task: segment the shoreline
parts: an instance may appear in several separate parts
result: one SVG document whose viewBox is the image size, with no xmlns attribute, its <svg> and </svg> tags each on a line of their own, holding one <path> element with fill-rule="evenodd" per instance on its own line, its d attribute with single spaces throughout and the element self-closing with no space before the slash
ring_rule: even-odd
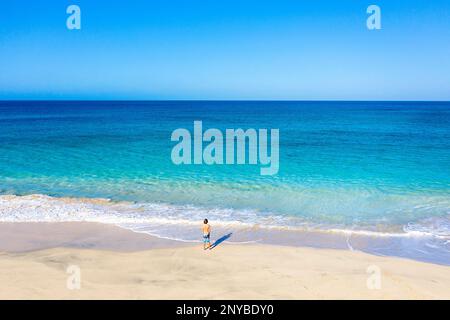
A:
<svg viewBox="0 0 450 320">
<path fill-rule="evenodd" d="M 162 248 L 179 247 L 185 246 L 185 244 L 172 240 L 168 240 L 155 237 L 146 234 L 138 233 L 113 225 L 93 222 L 0 222 L 0 252 L 15 253 L 30 252 L 58 248 L 88 249 L 105 250 L 116 252 L 131 252 Z"/>
<path fill-rule="evenodd" d="M 117 227 L 90 223 L 10 224 L 0 223 L 0 299 L 7 299 L 323 299 L 450 299 L 450 267 L 398 258 L 376 256 L 357 251 L 293 247 L 262 244 L 247 244 L 241 245 L 222 243 L 213 250 L 203 251 L 200 245 L 189 245 L 135 233 Z M 74 265 L 80 268 L 81 274 L 81 290 L 69 290 L 66 285 L 68 277 L 67 268 Z M 368 288 L 368 282 L 374 270 L 380 270 L 381 288 Z M 43 241 L 51 235 L 51 241 Z"/>
<path fill-rule="evenodd" d="M 46 223 L 50 225 L 54 223 L 91 223 L 111 227 L 118 226 L 134 233 L 148 235 L 176 243 L 187 245 L 201 242 L 198 222 L 211 213 L 204 208 L 170 206 L 163 204 L 143 204 L 99 198 L 84 198 L 54 197 L 40 194 L 20 195 L 1 195 L 0 199 L 4 205 L 0 214 L 1 223 Z M 292 227 L 267 224 L 268 220 L 253 224 L 241 221 L 238 214 L 235 221 L 209 219 L 213 222 L 213 235 L 219 237 L 229 234 L 232 235 L 227 241 L 231 243 L 242 244 L 256 243 L 298 247 L 356 250 L 376 255 L 398 257 L 450 266 L 450 240 L 446 234 L 431 234 L 426 232 L 410 231 L 403 233 L 392 226 L 384 232 L 331 228 L 317 228 L 306 225 L 299 227 L 294 223 Z M 446 219 L 434 222 L 446 225 Z"/>
</svg>

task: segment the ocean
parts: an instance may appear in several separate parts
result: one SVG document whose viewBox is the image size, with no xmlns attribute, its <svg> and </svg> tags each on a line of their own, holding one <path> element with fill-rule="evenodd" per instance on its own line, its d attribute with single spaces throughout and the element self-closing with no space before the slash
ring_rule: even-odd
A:
<svg viewBox="0 0 450 320">
<path fill-rule="evenodd" d="M 360 250 L 376 254 L 397 256 L 450 265 L 450 102 L 403 102 L 187 101 L 0 101 L 0 221 L 17 222 L 90 221 L 115 224 L 128 229 L 161 237 L 192 242 L 201 240 L 199 229 L 204 218 L 211 220 L 214 235 L 232 234 L 227 241 L 236 243 L 257 242 L 291 245 L 303 245 Z M 279 172 L 275 175 L 261 175 L 259 165 L 175 165 L 170 158 L 174 143 L 170 136 L 176 128 L 193 129 L 194 121 L 202 121 L 204 129 L 279 129 Z"/>
</svg>

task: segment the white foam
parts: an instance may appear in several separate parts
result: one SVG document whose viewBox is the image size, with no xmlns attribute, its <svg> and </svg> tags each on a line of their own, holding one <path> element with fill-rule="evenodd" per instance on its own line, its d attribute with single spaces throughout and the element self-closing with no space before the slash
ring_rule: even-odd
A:
<svg viewBox="0 0 450 320">
<path fill-rule="evenodd" d="M 348 228 L 329 225 L 316 225 L 307 223 L 301 219 L 251 210 L 238 210 L 223 208 L 205 208 L 188 205 L 175 205 L 156 203 L 113 202 L 107 199 L 60 198 L 37 194 L 24 196 L 6 195 L 0 196 L 0 222 L 94 222 L 118 225 L 136 232 L 142 232 L 164 238 L 164 237 L 180 241 L 197 242 L 197 240 L 172 236 L 173 232 L 164 233 L 164 228 L 197 228 L 200 221 L 207 217 L 213 221 L 215 225 L 225 229 L 235 229 L 248 230 L 260 228 L 282 230 L 338 233 L 348 235 L 358 235 L 374 237 L 435 237 L 441 239 L 450 239 L 450 219 L 445 217 L 433 218 L 410 224 L 404 227 L 402 232 L 383 232 L 358 228 Z"/>
</svg>

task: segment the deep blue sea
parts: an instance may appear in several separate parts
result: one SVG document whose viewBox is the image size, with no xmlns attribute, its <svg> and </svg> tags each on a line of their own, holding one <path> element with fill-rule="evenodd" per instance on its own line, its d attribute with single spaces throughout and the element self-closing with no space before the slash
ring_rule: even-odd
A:
<svg viewBox="0 0 450 320">
<path fill-rule="evenodd" d="M 10 102 L 2 101 L 0 108 L 0 221 L 93 221 L 117 224 L 135 231 L 186 241 L 197 241 L 198 225 L 207 216 L 213 225 L 223 231 L 231 230 L 236 234 L 235 241 L 271 241 L 266 232 L 307 232 L 342 234 L 349 242 L 350 236 L 368 236 L 374 244 L 381 238 L 395 239 L 383 248 L 371 246 L 371 252 L 409 257 L 450 264 L 450 102 L 256 102 L 171 101 L 139 102 L 133 101 L 73 102 Z M 171 150 L 176 143 L 170 140 L 173 130 L 181 127 L 192 131 L 194 120 L 201 120 L 205 129 L 280 129 L 280 167 L 277 176 L 261 176 L 259 165 L 176 165 L 171 162 Z M 251 231 L 259 236 L 254 240 Z"/>
</svg>

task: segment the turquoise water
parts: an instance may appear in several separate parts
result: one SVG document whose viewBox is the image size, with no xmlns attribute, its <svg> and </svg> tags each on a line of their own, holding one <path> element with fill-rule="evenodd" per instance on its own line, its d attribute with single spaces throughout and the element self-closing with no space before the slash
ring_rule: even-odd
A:
<svg viewBox="0 0 450 320">
<path fill-rule="evenodd" d="M 268 228 L 355 232 L 377 235 L 420 236 L 431 239 L 441 255 L 448 259 L 450 231 L 450 103 L 428 102 L 197 102 L 42 102 L 0 102 L 0 194 L 21 196 L 35 194 L 59 197 L 111 199 L 115 206 L 78 208 L 79 201 L 67 208 L 41 210 L 52 198 L 17 198 L 0 201 L 3 221 L 55 221 L 71 219 L 106 221 L 133 225 L 136 230 L 174 238 L 174 232 L 180 240 L 195 240 L 192 233 L 179 231 L 184 225 L 195 224 L 205 216 L 225 228 Z M 261 176 L 258 165 L 173 165 L 170 154 L 175 143 L 170 140 L 171 132 L 178 128 L 193 129 L 193 120 L 202 120 L 204 128 L 244 128 L 278 128 L 280 132 L 280 170 L 276 176 Z M 19 208 L 28 208 L 24 213 Z"/>
</svg>

